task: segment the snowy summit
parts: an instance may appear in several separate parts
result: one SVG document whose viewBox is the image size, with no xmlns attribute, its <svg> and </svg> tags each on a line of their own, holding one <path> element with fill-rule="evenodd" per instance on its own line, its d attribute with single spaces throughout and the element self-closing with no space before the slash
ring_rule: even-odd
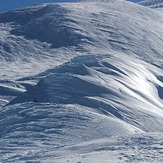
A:
<svg viewBox="0 0 163 163">
<path fill-rule="evenodd" d="M 163 14 L 161 10 L 151 9 L 149 4 L 146 8 L 142 5 L 122 0 L 93 0 L 86 1 L 82 1 L 67 3 L 48 3 L 29 7 L 0 14 L 0 110 L 0 162 L 45 162 L 64 163 L 68 162 L 75 163 L 104 163 L 131 162 L 135 163 L 152 162 L 163 162 L 163 83 Z"/>
</svg>

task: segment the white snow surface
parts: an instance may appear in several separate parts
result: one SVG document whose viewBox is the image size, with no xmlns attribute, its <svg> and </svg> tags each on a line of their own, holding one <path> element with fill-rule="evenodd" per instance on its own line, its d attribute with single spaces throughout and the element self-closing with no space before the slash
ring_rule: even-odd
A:
<svg viewBox="0 0 163 163">
<path fill-rule="evenodd" d="M 163 162 L 163 124 L 163 22 L 163 16 L 162 12 L 155 9 L 148 8 L 134 3 L 118 0 L 91 0 L 69 3 L 49 3 L 16 10 L 0 14 L 0 105 L 0 162 L 20 162 L 89 163 L 109 162 L 113 163 L 130 162 L 136 163 L 149 162 Z"/>
<path fill-rule="evenodd" d="M 138 3 L 144 6 L 148 6 L 147 7 L 160 9 L 161 8 L 162 10 L 163 6 L 163 1 L 161 0 L 145 0 Z"/>
</svg>

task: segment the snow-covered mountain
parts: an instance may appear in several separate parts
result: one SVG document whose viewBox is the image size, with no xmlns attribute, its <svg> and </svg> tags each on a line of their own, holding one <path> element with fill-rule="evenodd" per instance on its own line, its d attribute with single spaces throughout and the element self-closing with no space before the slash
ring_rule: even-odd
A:
<svg viewBox="0 0 163 163">
<path fill-rule="evenodd" d="M 163 1 L 161 0 L 145 0 L 139 3 L 141 4 L 141 5 L 153 8 L 163 8 Z"/>
<path fill-rule="evenodd" d="M 155 162 L 162 162 L 163 104 L 163 15 L 161 11 L 149 8 L 133 3 L 121 0 L 92 0 L 69 3 L 55 3 L 38 5 L 5 13 L 0 14 L 0 67 L 2 71 L 0 73 L 0 104 L 1 108 L 0 117 L 0 146 L 0 162 L 86 162 Z"/>
</svg>

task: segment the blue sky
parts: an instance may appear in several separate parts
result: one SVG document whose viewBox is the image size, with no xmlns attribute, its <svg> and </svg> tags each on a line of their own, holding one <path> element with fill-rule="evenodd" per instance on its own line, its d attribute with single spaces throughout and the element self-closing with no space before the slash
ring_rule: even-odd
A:
<svg viewBox="0 0 163 163">
<path fill-rule="evenodd" d="M 0 0 L 0 12 L 3 12 L 8 11 L 13 9 L 22 7 L 29 6 L 33 4 L 40 3 L 56 2 L 61 2 L 65 1 L 63 2 L 74 1 L 72 0 Z M 140 1 L 138 0 L 130 0 L 133 1 Z"/>
</svg>

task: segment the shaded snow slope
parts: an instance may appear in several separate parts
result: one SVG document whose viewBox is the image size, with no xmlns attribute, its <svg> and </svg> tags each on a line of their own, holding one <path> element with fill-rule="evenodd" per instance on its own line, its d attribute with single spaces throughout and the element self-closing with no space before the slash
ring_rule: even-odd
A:
<svg viewBox="0 0 163 163">
<path fill-rule="evenodd" d="M 45 104 L 25 103 L 22 105 L 16 105 L 3 109 L 0 114 L 1 122 L 0 142 L 1 146 L 0 153 L 0 161 L 10 161 L 33 160 L 33 155 L 35 156 L 36 160 L 41 158 L 43 153 L 45 153 L 51 150 L 56 150 L 62 147 L 77 144 L 86 141 L 112 136 L 125 135 L 129 135 L 135 133 L 140 133 L 140 130 L 124 122 L 114 118 L 105 116 L 98 113 L 87 107 L 83 107 L 79 105 L 65 105 L 59 104 L 57 105 L 52 103 L 50 104 Z M 2 127 L 5 126 L 5 128 Z"/>
<path fill-rule="evenodd" d="M 161 0 L 145 0 L 139 3 L 141 4 L 141 5 L 153 8 L 162 8 L 163 6 L 163 1 Z"/>
<path fill-rule="evenodd" d="M 140 5 L 125 1 L 114 0 L 94 1 L 81 1 L 74 3 L 57 3 L 38 5 L 22 9 L 0 14 L 0 68 L 2 71 L 0 73 L 0 122 L 1 126 L 0 135 L 0 162 L 24 162 L 28 161 L 41 162 L 108 162 L 109 158 L 113 162 L 162 162 L 162 157 L 163 107 L 163 19 L 162 13 Z"/>
</svg>

